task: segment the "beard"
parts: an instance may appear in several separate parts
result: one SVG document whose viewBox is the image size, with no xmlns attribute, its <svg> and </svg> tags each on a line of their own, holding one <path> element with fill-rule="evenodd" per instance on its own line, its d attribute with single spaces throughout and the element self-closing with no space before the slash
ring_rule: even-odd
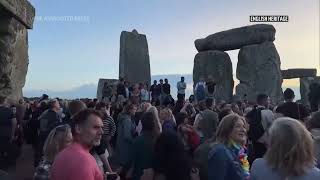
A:
<svg viewBox="0 0 320 180">
<path fill-rule="evenodd" d="M 94 145 L 92 146 L 99 146 L 101 142 L 101 139 L 97 140 L 93 140 L 92 144 Z"/>
</svg>

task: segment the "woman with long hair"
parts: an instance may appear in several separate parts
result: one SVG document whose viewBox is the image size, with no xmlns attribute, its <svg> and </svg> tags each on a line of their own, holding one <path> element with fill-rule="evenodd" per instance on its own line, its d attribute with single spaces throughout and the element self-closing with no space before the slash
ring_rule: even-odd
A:
<svg viewBox="0 0 320 180">
<path fill-rule="evenodd" d="M 269 130 L 269 146 L 264 158 L 256 159 L 253 163 L 251 171 L 251 179 L 254 180 L 270 179 L 275 180 L 316 180 L 320 179 L 320 173 L 319 169 L 315 168 L 315 164 L 314 147 L 312 138 L 310 134 L 301 122 L 291 118 L 285 117 L 274 120 L 275 121 Z"/>
<path fill-rule="evenodd" d="M 159 136 L 162 131 L 161 121 L 160 120 L 158 111 L 156 107 L 154 106 L 152 106 L 148 108 L 147 111 L 148 112 L 152 113 L 153 118 L 151 119 L 154 121 L 154 125 L 155 127 L 153 131 L 154 131 L 154 135 Z"/>
<path fill-rule="evenodd" d="M 208 180 L 244 180 L 249 179 L 249 163 L 247 159 L 247 151 L 244 146 L 246 142 L 247 138 L 245 123 L 244 119 L 240 116 L 236 114 L 229 114 L 223 118 L 219 125 L 217 129 L 216 136 L 216 141 L 215 143 L 209 152 L 208 157 Z"/>
<path fill-rule="evenodd" d="M 49 180 L 50 178 L 50 172 L 51 166 L 53 163 L 54 159 L 58 153 L 71 144 L 73 139 L 72 136 L 71 129 L 69 125 L 60 125 L 62 126 L 58 126 L 51 131 L 48 136 L 45 142 L 43 150 L 44 156 L 43 154 L 43 159 L 40 163 L 38 167 L 36 169 L 34 175 L 33 180 Z"/>
</svg>

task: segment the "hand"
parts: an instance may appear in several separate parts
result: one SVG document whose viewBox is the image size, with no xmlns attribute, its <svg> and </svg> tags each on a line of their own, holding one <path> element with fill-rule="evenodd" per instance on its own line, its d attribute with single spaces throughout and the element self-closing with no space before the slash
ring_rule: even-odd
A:
<svg viewBox="0 0 320 180">
<path fill-rule="evenodd" d="M 191 173 L 191 180 L 200 180 L 199 171 L 197 168 L 192 168 L 190 175 Z"/>
</svg>

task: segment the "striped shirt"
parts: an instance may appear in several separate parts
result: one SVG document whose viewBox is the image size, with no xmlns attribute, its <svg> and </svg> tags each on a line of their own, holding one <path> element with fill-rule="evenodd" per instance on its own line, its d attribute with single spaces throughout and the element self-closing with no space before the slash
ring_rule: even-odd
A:
<svg viewBox="0 0 320 180">
<path fill-rule="evenodd" d="M 110 116 L 107 117 L 107 118 L 103 120 L 103 129 L 104 135 L 111 136 L 112 138 L 115 134 L 116 130 L 116 126 L 114 121 L 112 117 Z"/>
</svg>

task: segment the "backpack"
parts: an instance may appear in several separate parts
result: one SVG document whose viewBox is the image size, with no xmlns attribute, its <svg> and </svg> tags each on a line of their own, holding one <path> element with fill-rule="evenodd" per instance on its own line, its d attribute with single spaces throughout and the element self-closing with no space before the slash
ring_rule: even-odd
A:
<svg viewBox="0 0 320 180">
<path fill-rule="evenodd" d="M 262 124 L 261 119 L 261 110 L 263 110 L 263 108 L 253 107 L 255 108 L 246 115 L 248 116 L 246 116 L 249 121 L 250 128 L 248 132 L 248 136 L 249 140 L 254 141 L 252 142 L 257 142 L 263 135 L 265 131 Z"/>
<path fill-rule="evenodd" d="M 198 84 L 196 91 L 197 102 L 198 101 L 200 101 L 205 99 L 206 95 L 206 93 L 205 88 L 203 84 Z"/>
</svg>

